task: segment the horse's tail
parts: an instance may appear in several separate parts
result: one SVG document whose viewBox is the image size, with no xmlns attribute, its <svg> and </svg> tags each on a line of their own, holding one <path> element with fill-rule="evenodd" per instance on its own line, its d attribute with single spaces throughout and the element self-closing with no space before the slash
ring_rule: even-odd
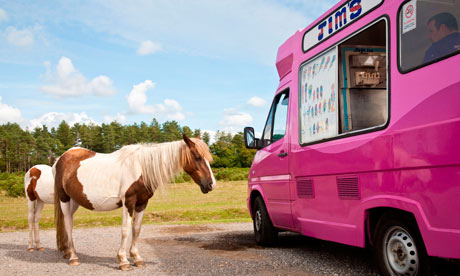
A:
<svg viewBox="0 0 460 276">
<path fill-rule="evenodd" d="M 56 229 L 56 239 L 57 249 L 62 252 L 68 248 L 68 238 L 66 230 L 65 231 L 64 215 L 61 208 L 60 202 L 59 193 L 64 191 L 60 191 L 62 188 L 62 172 L 58 169 L 54 167 L 59 164 L 56 162 L 53 166 L 53 175 L 55 179 L 54 184 L 54 208 L 55 214 L 54 218 Z"/>
</svg>

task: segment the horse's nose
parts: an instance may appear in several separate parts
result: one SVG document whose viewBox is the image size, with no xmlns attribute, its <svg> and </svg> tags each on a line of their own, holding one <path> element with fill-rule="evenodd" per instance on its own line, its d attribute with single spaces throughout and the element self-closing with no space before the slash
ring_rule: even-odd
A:
<svg viewBox="0 0 460 276">
<path fill-rule="evenodd" d="M 203 194 L 204 193 L 205 194 L 209 192 L 209 190 L 205 187 L 207 186 L 202 186 L 201 184 L 200 188 Z"/>
<path fill-rule="evenodd" d="M 216 185 L 212 182 L 214 181 L 202 181 L 202 182 L 200 186 L 203 193 L 208 193 L 206 192 L 212 191 L 215 186 Z"/>
</svg>

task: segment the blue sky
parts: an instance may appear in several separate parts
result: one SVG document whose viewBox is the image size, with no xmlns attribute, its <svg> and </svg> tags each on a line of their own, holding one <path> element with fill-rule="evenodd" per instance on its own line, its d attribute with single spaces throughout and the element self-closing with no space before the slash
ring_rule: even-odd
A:
<svg viewBox="0 0 460 276">
<path fill-rule="evenodd" d="M 148 123 L 155 117 L 160 123 L 175 119 L 181 125 L 213 133 L 217 130 L 232 132 L 242 131 L 244 126 L 254 126 L 257 132 L 262 131 L 271 101 L 278 84 L 275 62 L 278 47 L 297 30 L 305 27 L 338 1 L 264 0 L 154 0 L 150 1 L 0 1 L 0 124 L 15 122 L 28 129 L 44 124 L 55 128 L 63 119 L 70 123 L 107 123 L 115 120 L 123 124 Z"/>
</svg>

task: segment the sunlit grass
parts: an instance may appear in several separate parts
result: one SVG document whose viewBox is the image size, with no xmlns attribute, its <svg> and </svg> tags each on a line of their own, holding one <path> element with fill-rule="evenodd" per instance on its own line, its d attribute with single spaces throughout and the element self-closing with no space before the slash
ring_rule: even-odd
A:
<svg viewBox="0 0 460 276">
<path fill-rule="evenodd" d="M 206 194 L 202 194 L 198 186 L 193 183 L 185 183 L 169 184 L 163 193 L 156 193 L 150 200 L 145 212 L 143 222 L 149 224 L 158 224 L 173 223 L 194 224 L 228 222 L 247 222 L 251 220 L 246 206 L 247 188 L 247 181 L 233 181 L 229 182 L 219 182 L 215 190 Z M 27 217 L 27 200 L 24 198 L 14 198 L 0 195 L 0 231 L 8 231 L 26 229 L 28 228 Z M 75 215 L 74 224 L 75 227 L 87 227 L 102 226 L 121 225 L 121 208 L 110 212 L 96 212 L 80 207 Z M 40 220 L 40 227 L 44 229 L 54 227 L 54 212 L 53 205 L 45 205 Z"/>
</svg>

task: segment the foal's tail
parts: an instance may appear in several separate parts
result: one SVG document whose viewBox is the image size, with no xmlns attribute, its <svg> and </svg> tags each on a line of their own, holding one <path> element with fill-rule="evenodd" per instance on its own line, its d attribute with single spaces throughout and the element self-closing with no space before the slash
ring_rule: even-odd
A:
<svg viewBox="0 0 460 276">
<path fill-rule="evenodd" d="M 62 189 L 62 173 L 59 169 L 56 173 L 56 166 L 58 162 L 53 165 L 53 174 L 55 179 L 54 184 L 54 208 L 55 214 L 54 218 L 56 229 L 56 239 L 57 247 L 60 252 L 65 251 L 68 247 L 68 238 L 66 230 L 65 232 L 64 215 L 61 208 L 59 194 Z"/>
</svg>

